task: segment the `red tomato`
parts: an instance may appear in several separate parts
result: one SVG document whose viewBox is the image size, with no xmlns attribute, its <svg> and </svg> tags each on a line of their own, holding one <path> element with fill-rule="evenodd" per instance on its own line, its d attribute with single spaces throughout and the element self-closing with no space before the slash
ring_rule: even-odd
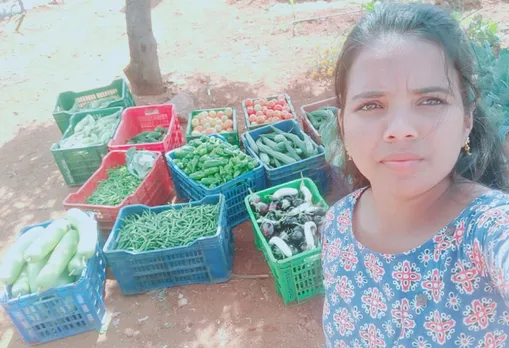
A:
<svg viewBox="0 0 509 348">
<path fill-rule="evenodd" d="M 248 115 L 252 115 L 255 114 L 254 108 L 251 106 L 247 107 L 247 109 Z"/>
<path fill-rule="evenodd" d="M 282 94 L 278 96 L 277 99 L 279 101 L 286 101 L 286 99 L 285 95 L 282 95 Z"/>
<path fill-rule="evenodd" d="M 284 101 L 278 101 L 278 105 L 281 105 L 282 107 L 287 106 L 287 105 L 286 101 L 282 100 Z"/>
<path fill-rule="evenodd" d="M 275 100 L 271 100 L 267 102 L 267 106 L 269 109 L 273 109 L 276 104 L 276 101 Z"/>
<path fill-rule="evenodd" d="M 263 112 L 264 111 L 257 111 L 256 114 L 256 116 L 260 117 L 261 116 L 265 116 Z"/>
<path fill-rule="evenodd" d="M 287 113 L 286 117 L 285 115 L 285 119 L 289 120 L 287 119 L 293 119 L 294 118 L 292 113 Z"/>
<path fill-rule="evenodd" d="M 276 111 L 274 112 L 274 116 L 276 119 L 280 119 L 281 115 L 281 111 Z"/>
<path fill-rule="evenodd" d="M 290 112 L 290 110 L 291 110 L 289 106 L 285 105 L 284 107 L 283 105 L 283 111 Z"/>
<path fill-rule="evenodd" d="M 272 118 L 274 115 L 274 111 L 269 109 L 270 110 L 267 110 L 266 116 L 270 118 Z"/>
<path fill-rule="evenodd" d="M 274 110 L 277 111 L 281 112 L 283 109 L 283 107 L 282 106 L 278 104 L 279 105 L 275 105 Z"/>
<path fill-rule="evenodd" d="M 256 122 L 257 117 L 255 116 L 257 115 L 253 115 L 249 116 L 249 122 L 251 123 Z"/>
<path fill-rule="evenodd" d="M 259 99 L 255 100 L 254 99 L 254 104 L 257 105 L 261 105 L 261 100 Z"/>
<path fill-rule="evenodd" d="M 253 106 L 253 100 L 249 98 L 245 100 L 245 103 L 246 107 Z"/>
<path fill-rule="evenodd" d="M 263 106 L 265 106 L 267 104 L 267 100 L 265 98 L 261 98 L 260 100 L 260 104 Z"/>
<path fill-rule="evenodd" d="M 267 110 L 262 110 L 263 113 L 266 117 L 268 113 L 268 111 L 271 111 L 267 109 L 265 109 Z"/>
<path fill-rule="evenodd" d="M 265 123 L 266 119 L 265 116 L 261 115 L 263 116 L 258 116 L 256 121 L 258 124 L 262 124 Z"/>
<path fill-rule="evenodd" d="M 262 109 L 262 111 L 267 111 L 268 109 L 268 107 L 267 106 L 263 106 Z"/>
</svg>

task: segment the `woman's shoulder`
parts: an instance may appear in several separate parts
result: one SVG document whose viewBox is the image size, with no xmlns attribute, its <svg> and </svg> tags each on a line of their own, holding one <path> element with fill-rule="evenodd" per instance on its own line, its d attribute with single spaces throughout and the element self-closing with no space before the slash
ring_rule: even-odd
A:
<svg viewBox="0 0 509 348">
<path fill-rule="evenodd" d="M 489 190 L 475 199 L 466 213 L 470 225 L 473 231 L 480 232 L 484 232 L 488 231 L 493 232 L 493 229 L 502 227 L 509 230 L 509 194 L 498 190 Z"/>
</svg>

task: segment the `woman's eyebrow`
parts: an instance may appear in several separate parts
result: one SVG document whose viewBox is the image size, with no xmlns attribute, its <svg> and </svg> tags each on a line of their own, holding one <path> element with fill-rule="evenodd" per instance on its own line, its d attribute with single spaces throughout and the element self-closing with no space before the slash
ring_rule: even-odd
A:
<svg viewBox="0 0 509 348">
<path fill-rule="evenodd" d="M 454 96 L 451 90 L 448 88 L 440 86 L 429 86 L 431 87 L 426 87 L 415 89 L 411 91 L 414 94 L 439 93 L 443 93 L 452 96 Z M 373 91 L 368 91 L 360 93 L 354 96 L 353 96 L 352 100 L 370 98 L 383 97 L 386 93 L 379 90 L 371 90 Z"/>
<path fill-rule="evenodd" d="M 414 94 L 421 94 L 434 93 L 438 92 L 439 93 L 443 93 L 448 95 L 453 96 L 453 93 L 450 88 L 448 88 L 440 86 L 432 86 L 428 87 L 420 88 L 412 90 L 413 95 Z"/>
</svg>

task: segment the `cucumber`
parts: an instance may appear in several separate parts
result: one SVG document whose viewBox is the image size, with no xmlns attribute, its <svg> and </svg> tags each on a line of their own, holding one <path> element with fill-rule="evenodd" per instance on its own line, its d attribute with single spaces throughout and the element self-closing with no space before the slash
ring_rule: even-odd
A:
<svg viewBox="0 0 509 348">
<path fill-rule="evenodd" d="M 36 281 L 37 277 L 41 271 L 47 263 L 50 255 L 48 255 L 41 260 L 37 262 L 27 264 L 27 269 L 30 289 L 30 293 L 34 293 L 39 292 L 39 290 Z"/>
<path fill-rule="evenodd" d="M 18 278 L 14 283 L 11 289 L 12 297 L 14 298 L 18 298 L 18 297 L 30 294 L 29 278 L 28 277 L 27 266 L 25 265 L 20 273 Z"/>
<path fill-rule="evenodd" d="M 25 261 L 23 255 L 26 250 L 38 236 L 43 234 L 45 229 L 42 227 L 34 227 L 18 237 L 14 244 L 9 249 L 6 254 L 0 267 L 0 281 L 7 285 L 13 284 L 19 276 L 25 264 Z"/>
<path fill-rule="evenodd" d="M 74 254 L 75 254 L 78 243 L 79 235 L 78 231 L 73 229 L 66 234 L 65 234 L 53 251 L 47 263 L 36 278 L 36 285 L 40 288 L 45 290 L 54 287 L 57 280 L 64 270 L 67 272 L 67 267 Z"/>
<path fill-rule="evenodd" d="M 86 266 L 86 263 L 84 258 L 77 253 L 76 253 L 73 258 L 69 261 L 69 263 L 67 267 L 68 274 L 71 276 L 78 276 L 82 273 Z"/>
<path fill-rule="evenodd" d="M 67 220 L 63 219 L 58 219 L 51 223 L 41 235 L 33 241 L 33 243 L 28 247 L 24 253 L 24 258 L 26 262 L 37 262 L 41 260 L 52 251 L 62 238 L 68 231 L 70 226 Z"/>
<path fill-rule="evenodd" d="M 97 221 L 78 209 L 73 208 L 69 210 L 66 214 L 66 218 L 70 221 L 73 226 L 79 233 L 79 241 L 77 247 L 76 253 L 79 257 L 83 258 L 83 263 L 95 254 L 96 247 L 98 239 L 98 232 Z"/>
</svg>

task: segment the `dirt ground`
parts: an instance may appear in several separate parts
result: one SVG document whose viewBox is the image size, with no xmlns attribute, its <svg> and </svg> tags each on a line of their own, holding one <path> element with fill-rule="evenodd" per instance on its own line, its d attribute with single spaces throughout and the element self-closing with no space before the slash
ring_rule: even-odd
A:
<svg viewBox="0 0 509 348">
<path fill-rule="evenodd" d="M 0 21 L 0 98 L 1 102 L 0 153 L 0 249 L 5 250 L 21 227 L 63 215 L 62 202 L 68 193 L 76 190 L 65 185 L 49 149 L 61 136 L 51 114 L 58 93 L 67 90 L 78 91 L 105 85 L 120 76 L 129 59 L 122 0 L 67 0 L 62 4 L 37 7 L 29 11 L 18 34 L 14 32 L 15 21 Z M 295 107 L 332 96 L 331 82 L 314 82 L 306 72 L 314 65 L 316 48 L 332 48 L 362 14 L 360 3 L 345 1 L 297 1 L 293 9 L 286 0 L 164 0 L 153 2 L 153 28 L 159 47 L 160 64 L 168 90 L 163 96 L 136 99 L 138 104 L 165 103 L 178 91 L 185 90 L 194 94 L 196 108 L 230 106 L 239 108 L 242 98 L 286 92 L 291 96 Z M 304 304 L 286 307 L 275 291 L 273 278 L 263 279 L 233 279 L 226 283 L 214 285 L 198 285 L 167 289 L 162 293 L 123 297 L 114 280 L 108 280 L 106 286 L 107 323 L 101 332 L 92 332 L 50 343 L 47 347 L 194 347 L 322 347 L 323 341 L 320 322 L 322 299 L 317 297 Z M 256 249 L 250 224 L 246 222 L 235 229 L 235 250 L 234 273 L 244 275 L 271 274 L 262 256 Z M 24 343 L 4 312 L 0 311 L 0 348 L 25 347 Z M 478 12 L 499 22 L 504 43 L 509 4 L 501 2 L 484 2 Z M 333 13 L 344 14 L 329 19 L 302 22 L 292 27 L 291 21 Z M 188 300 L 188 305 L 179 308 L 177 304 L 179 293 Z"/>
</svg>

